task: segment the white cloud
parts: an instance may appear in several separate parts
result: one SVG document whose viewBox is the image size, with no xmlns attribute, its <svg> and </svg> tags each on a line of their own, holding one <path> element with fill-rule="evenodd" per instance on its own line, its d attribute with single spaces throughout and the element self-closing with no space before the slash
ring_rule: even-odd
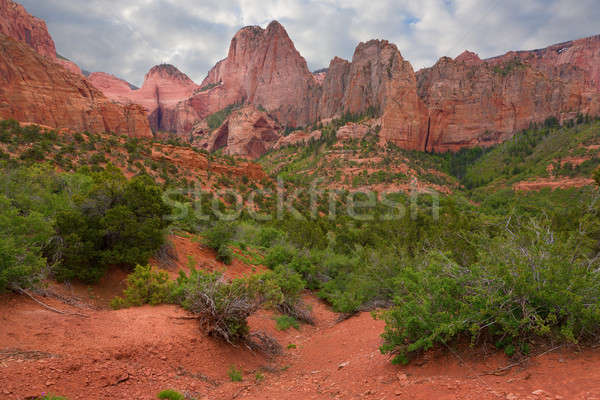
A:
<svg viewBox="0 0 600 400">
<path fill-rule="evenodd" d="M 256 0 L 130 0 L 90 0 L 83 2 L 68 0 L 21 0 L 22 4 L 33 14 L 46 20 L 60 52 L 89 70 L 110 72 L 139 85 L 148 69 L 163 61 L 173 63 L 198 83 L 217 60 L 226 56 L 231 37 L 244 25 L 257 24 L 263 26 L 275 18 L 283 24 L 312 69 L 325 67 L 334 56 L 350 59 L 358 42 L 376 38 L 389 40 L 397 44 L 404 57 L 413 63 L 415 69 L 433 65 L 441 55 L 455 56 L 466 49 L 477 52 L 483 57 L 498 55 L 510 50 L 544 47 L 553 43 L 600 33 L 597 24 L 600 14 L 597 0 L 412 0 Z"/>
</svg>

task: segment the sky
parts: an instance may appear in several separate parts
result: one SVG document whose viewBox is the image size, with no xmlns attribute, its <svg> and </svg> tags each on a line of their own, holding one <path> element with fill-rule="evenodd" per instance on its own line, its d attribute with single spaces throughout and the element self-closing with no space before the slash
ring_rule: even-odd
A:
<svg viewBox="0 0 600 400">
<path fill-rule="evenodd" d="M 569 40 L 600 34 L 600 0 L 125 0 L 17 0 L 32 14 L 45 20 L 60 54 L 70 59 L 86 70 L 109 72 L 140 87 L 146 72 L 153 66 L 165 62 L 176 66 L 199 84 L 211 67 L 226 56 L 231 38 L 242 26 L 257 25 L 264 27 L 273 19 L 282 23 L 311 70 L 327 67 L 334 55 L 350 60 L 358 43 L 372 39 L 385 39 L 396 44 L 405 58 L 411 62 L 415 70 L 433 65 L 442 56 L 455 57 L 467 48 L 484 58 L 502 54 L 510 50 L 534 49 Z"/>
</svg>

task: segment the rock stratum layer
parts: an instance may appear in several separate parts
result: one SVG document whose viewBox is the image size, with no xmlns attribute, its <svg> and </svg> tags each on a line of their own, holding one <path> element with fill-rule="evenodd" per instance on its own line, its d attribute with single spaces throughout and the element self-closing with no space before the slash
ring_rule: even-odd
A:
<svg viewBox="0 0 600 400">
<path fill-rule="evenodd" d="M 23 122 L 36 123 L 59 129 L 70 129 L 75 131 L 104 132 L 108 131 L 126 135 L 143 137 L 152 135 L 147 116 L 142 107 L 135 104 L 120 105 L 111 101 L 85 79 L 80 68 L 73 62 L 57 56 L 54 42 L 47 29 L 45 22 L 28 14 L 24 7 L 9 0 L 0 0 L 0 118 L 13 118 Z"/>
<path fill-rule="evenodd" d="M 516 132 L 526 128 L 532 123 L 539 123 L 553 116 L 563 120 L 575 118 L 579 114 L 600 115 L 600 36 L 550 46 L 541 50 L 510 52 L 505 55 L 482 61 L 474 53 L 466 52 L 455 59 L 443 58 L 433 67 L 417 72 L 419 95 L 427 106 L 429 116 L 427 141 L 424 146 L 416 146 L 415 149 L 434 151 L 454 151 L 464 147 L 493 145 L 509 138 Z"/>
<path fill-rule="evenodd" d="M 0 0 L 0 33 L 13 38 L 30 46 L 40 54 L 52 59 L 56 59 L 56 51 L 55 44 L 47 29 L 46 24 L 44 21 L 29 14 L 22 5 L 15 3 L 10 0 Z"/>
<path fill-rule="evenodd" d="M 65 128 L 77 131 L 102 132 L 112 132 L 134 136 L 152 136 L 146 114 L 140 106 L 134 104 L 123 106 L 109 100 L 83 77 L 68 71 L 35 51 L 30 47 L 7 36 L 0 34 L 0 118 L 13 118 L 20 121 L 42 124 L 59 129 Z"/>
<path fill-rule="evenodd" d="M 351 62 L 335 57 L 326 70 L 312 74 L 283 27 L 277 22 L 273 22 L 265 29 L 256 26 L 242 28 L 232 39 L 227 58 L 216 64 L 201 85 L 196 85 L 173 67 L 153 67 L 140 91 L 132 91 L 116 80 L 107 88 L 101 82 L 97 84 L 109 97 L 117 101 L 139 103 L 149 111 L 152 129 L 182 134 L 191 133 L 205 117 L 233 104 L 248 104 L 264 110 L 283 126 L 292 127 L 305 126 L 345 114 L 379 113 L 382 123 L 381 142 L 391 142 L 403 148 L 426 151 L 454 151 L 464 147 L 492 145 L 507 139 L 520 130 L 551 117 L 565 120 L 580 114 L 600 115 L 600 36 L 555 45 L 539 50 L 513 52 L 483 61 L 474 53 L 466 51 L 455 59 L 444 57 L 432 67 L 415 72 L 409 62 L 404 59 L 395 45 L 383 40 L 375 40 L 358 44 Z M 231 154 L 238 154 L 241 147 L 236 145 Z M 262 148 L 268 148 L 272 145 L 266 142 Z"/>
<path fill-rule="evenodd" d="M 216 149 L 223 143 L 227 153 L 256 157 L 276 144 L 279 127 L 302 127 L 340 116 L 345 113 L 379 115 L 381 119 L 380 139 L 384 143 L 391 142 L 403 148 L 426 151 L 454 151 L 464 147 L 493 145 L 510 137 L 516 132 L 551 117 L 567 120 L 581 114 L 600 115 L 600 36 L 562 43 L 540 50 L 511 52 L 484 61 L 468 50 L 453 60 L 444 56 L 432 67 L 416 72 L 395 45 L 381 39 L 358 44 L 351 62 L 335 57 L 327 68 L 314 75 L 281 24 L 273 20 L 265 29 L 255 26 L 242 28 L 232 39 L 227 57 L 214 66 L 200 86 L 172 65 L 157 65 L 149 71 L 141 88 L 137 90 L 124 81 L 106 73 L 93 73 L 88 81 L 110 99 L 123 105 L 120 109 L 108 102 L 82 78 L 80 69 L 68 60 L 57 58 L 54 44 L 43 21 L 29 15 L 23 7 L 9 0 L 0 0 L 0 32 L 26 44 L 51 61 L 78 75 L 80 80 L 59 77 L 59 72 L 48 73 L 47 89 L 41 90 L 37 98 L 47 97 L 46 101 L 56 106 L 43 108 L 31 90 L 25 90 L 26 86 L 44 85 L 44 76 L 26 67 L 30 81 L 19 85 L 13 78 L 10 85 L 20 88 L 22 95 L 4 90 L 3 114 L 20 115 L 47 125 L 62 125 L 75 129 L 85 126 L 100 127 L 98 113 L 106 109 L 105 126 L 136 127 L 142 130 L 137 135 L 148 135 L 147 128 L 139 120 L 145 109 L 150 128 L 157 133 L 166 132 L 193 136 L 202 131 L 203 145 Z M 228 118 L 228 140 L 222 141 L 224 127 L 219 128 L 220 134 L 213 133 L 219 146 L 209 144 L 205 118 L 236 103 L 245 107 Z M 265 128 L 254 126 L 260 110 L 265 110 L 268 120 Z M 67 116 L 64 111 L 74 108 L 80 113 L 76 116 Z M 51 93 L 54 84 L 63 89 Z M 12 62 L 5 54 L 4 63 L 8 65 Z M 87 107 L 95 111 L 80 112 Z M 58 110 L 58 104 L 64 104 L 63 110 Z M 117 124 L 118 114 L 124 119 Z M 45 64 L 47 70 L 57 69 Z M 33 101 L 26 104 L 23 97 Z M 243 136 L 242 129 L 250 130 Z"/>
</svg>

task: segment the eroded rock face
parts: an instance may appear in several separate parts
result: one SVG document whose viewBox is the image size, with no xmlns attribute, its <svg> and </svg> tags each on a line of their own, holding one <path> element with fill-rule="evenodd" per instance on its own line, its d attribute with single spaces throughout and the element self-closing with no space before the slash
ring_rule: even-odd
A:
<svg viewBox="0 0 600 400">
<path fill-rule="evenodd" d="M 223 84 L 224 94 L 230 104 L 242 102 L 264 107 L 282 123 L 293 127 L 311 123 L 316 112 L 316 105 L 311 105 L 311 100 L 315 97 L 314 93 L 319 86 L 308 69 L 305 59 L 299 54 L 284 28 L 274 20 L 266 29 L 254 26 L 241 29 L 232 40 L 227 58 L 219 63 L 211 70 L 201 86 Z"/>
<path fill-rule="evenodd" d="M 179 133 L 190 133 L 192 122 L 188 124 L 182 122 L 186 112 L 190 112 L 192 121 L 197 119 L 197 113 L 178 104 L 189 99 L 199 87 L 186 75 L 173 66 L 168 64 L 154 66 L 146 75 L 142 88 L 133 91 L 130 84 L 111 75 L 99 72 L 91 74 L 89 78 L 91 82 L 107 96 L 111 99 L 124 104 L 131 103 L 139 104 L 145 108 L 148 114 L 151 128 L 156 132 L 161 131 Z"/>
<path fill-rule="evenodd" d="M 572 118 L 578 113 L 600 115 L 600 36 L 560 44 L 539 50 L 507 53 L 503 56 L 482 61 L 476 53 L 466 51 L 455 59 L 443 58 L 434 66 L 415 73 L 409 62 L 405 61 L 396 46 L 386 41 L 374 40 L 358 45 L 351 62 L 336 57 L 331 62 L 328 69 L 316 75 L 310 73 L 304 60 L 281 25 L 274 21 L 265 29 L 256 26 L 241 29 L 232 40 L 227 58 L 216 64 L 199 87 L 172 66 L 158 66 L 149 72 L 141 90 L 131 91 L 122 81 L 112 80 L 108 85 L 96 84 L 112 99 L 125 103 L 138 103 L 148 110 L 152 129 L 199 137 L 207 147 L 211 132 L 196 129 L 207 116 L 233 104 L 263 106 L 282 126 L 308 126 L 318 121 L 326 121 L 346 113 L 360 114 L 370 110 L 378 110 L 381 116 L 381 140 L 408 149 L 435 151 L 455 150 L 476 145 L 489 146 L 507 139 L 533 122 L 541 122 L 550 117 Z M 234 145 L 231 153 L 249 155 L 263 152 L 257 144 L 251 150 L 244 143 L 227 140 L 211 147 Z M 342 137 L 361 136 L 353 132 L 342 132 Z M 261 148 L 269 148 L 270 143 L 265 143 Z"/>
<path fill-rule="evenodd" d="M 299 130 L 300 131 L 295 131 L 290 134 L 286 136 L 282 136 L 272 148 L 278 149 L 284 147 L 309 143 L 312 140 L 319 140 L 323 133 L 319 130 L 315 130 L 309 133 Z"/>
<path fill-rule="evenodd" d="M 44 21 L 29 14 L 22 5 L 16 3 L 10 0 L 0 0 L 0 33 L 15 39 L 16 40 L 28 44 L 40 54 L 52 59 L 56 59 L 56 51 L 55 44 L 47 29 L 46 24 Z"/>
<path fill-rule="evenodd" d="M 151 136 L 147 116 L 139 105 L 122 106 L 112 102 L 84 78 L 67 70 L 49 59 L 39 54 L 32 48 L 7 36 L 0 34 L 0 118 L 13 118 L 20 121 L 42 124 L 59 129 L 67 128 L 75 131 L 104 132 L 109 131 L 132 136 Z"/>
<path fill-rule="evenodd" d="M 337 134 L 337 138 L 340 140 L 362 140 L 368 133 L 376 133 L 377 127 L 381 128 L 381 124 L 382 122 L 380 118 L 363 121 L 358 123 L 353 123 L 351 122 L 345 125 L 338 129 Z"/>
<path fill-rule="evenodd" d="M 88 76 L 88 80 L 107 97 L 110 99 L 124 103 L 130 102 L 132 98 L 132 90 L 129 84 L 125 81 L 110 74 L 101 72 L 94 72 Z"/>
<path fill-rule="evenodd" d="M 209 140 L 208 150 L 212 152 L 220 149 L 224 149 L 225 154 L 243 156 L 251 158 L 258 158 L 274 146 L 281 136 L 278 133 L 279 125 L 266 113 L 257 109 L 253 106 L 247 106 L 233 112 L 225 121 L 220 128 L 213 132 Z"/>
<path fill-rule="evenodd" d="M 79 75 L 83 77 L 84 76 L 82 71 L 78 65 L 73 62 L 69 60 L 58 58 L 57 57 L 55 61 L 66 69 L 71 72 Z"/>
<path fill-rule="evenodd" d="M 596 115 L 600 114 L 600 92 L 597 88 L 594 76 L 600 57 L 600 40 L 583 40 L 539 50 L 528 52 L 511 52 L 504 56 L 482 61 L 472 53 L 464 53 L 456 59 L 443 58 L 433 67 L 418 72 L 418 93 L 427 106 L 429 115 L 428 132 L 425 149 L 431 151 L 456 151 L 463 147 L 488 146 L 504 141 L 517 132 L 528 127 L 532 123 L 539 123 L 551 117 L 557 117 L 562 120 L 574 118 L 578 113 Z M 571 50 L 572 58 L 566 57 Z"/>
</svg>

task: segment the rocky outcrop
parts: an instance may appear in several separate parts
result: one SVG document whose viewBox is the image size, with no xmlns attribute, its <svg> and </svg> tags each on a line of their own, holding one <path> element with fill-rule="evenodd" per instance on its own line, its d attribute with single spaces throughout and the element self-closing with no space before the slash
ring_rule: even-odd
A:
<svg viewBox="0 0 600 400">
<path fill-rule="evenodd" d="M 48 31 L 44 21 L 29 14 L 24 7 L 10 0 L 0 0 L 0 33 L 15 39 L 16 40 L 28 44 L 40 54 L 52 59 L 56 59 L 56 50 L 54 42 Z"/>
<path fill-rule="evenodd" d="M 175 67 L 168 64 L 162 64 L 154 67 L 147 73 L 142 87 L 138 90 L 133 92 L 132 101 L 145 107 L 148 112 L 151 127 L 155 131 L 163 130 L 170 132 L 177 132 L 177 123 L 174 110 L 179 102 L 190 97 L 198 87 L 190 78 Z"/>
<path fill-rule="evenodd" d="M 127 103 L 132 102 L 132 90 L 129 83 L 110 74 L 101 72 L 94 72 L 88 76 L 88 80 L 108 98 L 123 103 Z"/>
<path fill-rule="evenodd" d="M 89 80 L 109 98 L 123 104 L 135 103 L 144 107 L 148 114 L 151 128 L 155 132 L 163 131 L 177 133 L 189 133 L 192 125 L 198 118 L 198 114 L 193 110 L 186 109 L 185 102 L 200 88 L 190 78 L 175 67 L 168 64 L 162 64 L 154 67 L 146 74 L 142 88 L 133 91 L 130 84 L 109 74 L 98 72 L 91 74 Z M 190 117 L 186 119 L 185 113 L 190 112 Z M 182 120 L 190 120 L 189 125 Z M 185 106 L 179 106 L 182 101 Z"/>
<path fill-rule="evenodd" d="M 286 136 L 282 136 L 273 147 L 275 149 L 296 145 L 300 145 L 308 143 L 311 141 L 315 141 L 320 139 L 322 135 L 321 130 L 315 130 L 309 133 L 301 130 L 293 132 Z"/>
<path fill-rule="evenodd" d="M 55 61 L 66 69 L 71 72 L 79 75 L 84 76 L 82 71 L 78 65 L 71 61 L 63 58 L 56 58 L 56 60 Z"/>
<path fill-rule="evenodd" d="M 212 152 L 220 149 L 224 149 L 225 154 L 243 156 L 253 158 L 258 158 L 274 146 L 281 136 L 278 133 L 279 125 L 266 113 L 259 110 L 252 106 L 247 106 L 233 112 L 220 127 L 210 137 L 208 146 L 208 150 Z"/>
<path fill-rule="evenodd" d="M 42 124 L 58 129 L 67 128 L 75 131 L 104 132 L 108 131 L 133 136 L 152 136 L 146 115 L 141 107 L 137 105 L 122 106 L 112 102 L 84 78 L 68 71 L 46 57 L 42 56 L 29 46 L 4 35 L 0 34 L 0 118 L 13 118 L 20 121 Z"/>
<path fill-rule="evenodd" d="M 539 50 L 512 52 L 500 57 L 482 61 L 476 53 L 466 51 L 455 59 L 443 58 L 434 66 L 415 73 L 408 61 L 404 60 L 396 46 L 381 39 L 358 44 L 351 62 L 335 57 L 327 69 L 312 75 L 283 27 L 275 20 L 265 29 L 256 26 L 242 28 L 232 39 L 227 58 L 216 64 L 201 85 L 196 85 L 173 66 L 157 66 L 149 72 L 141 90 L 129 90 L 124 82 L 112 78 L 90 79 L 110 98 L 120 102 L 141 104 L 149 113 L 153 130 L 190 135 L 212 148 L 232 145 L 231 154 L 259 154 L 271 146 L 270 142 L 258 147 L 254 133 L 249 134 L 253 144 L 228 139 L 229 127 L 214 135 L 215 141 L 209 146 L 210 132 L 205 128 L 197 129 L 206 117 L 233 104 L 250 105 L 264 109 L 282 125 L 288 127 L 309 126 L 318 121 L 326 121 L 346 113 L 359 114 L 369 112 L 381 115 L 380 139 L 384 143 L 391 142 L 403 148 L 425 151 L 453 151 L 470 146 L 489 146 L 504 140 L 533 123 L 555 116 L 563 120 L 575 117 L 578 113 L 600 115 L 600 36 L 563 43 Z M 342 130 L 341 137 L 360 137 L 363 133 Z"/>
<path fill-rule="evenodd" d="M 254 26 L 241 29 L 232 40 L 227 58 L 217 64 L 209 73 L 201 86 L 214 85 L 221 85 L 228 104 L 243 102 L 264 107 L 282 123 L 288 126 L 301 126 L 313 121 L 316 110 L 316 104 L 310 104 L 318 85 L 308 68 L 305 59 L 299 54 L 284 28 L 274 20 L 266 29 Z"/>
<path fill-rule="evenodd" d="M 511 52 L 504 56 L 482 61 L 472 53 L 464 53 L 456 59 L 443 58 L 433 67 L 418 72 L 418 87 L 419 95 L 427 105 L 429 117 L 427 138 L 424 149 L 431 151 L 455 151 L 463 147 L 488 146 L 504 141 L 518 131 L 526 128 L 532 123 L 539 123 L 551 117 L 557 117 L 562 120 L 574 118 L 579 114 L 600 115 L 600 91 L 595 87 L 594 74 L 600 58 L 600 40 L 591 45 L 595 51 L 587 47 L 591 41 L 586 40 L 569 43 L 582 43 L 568 47 L 563 44 L 546 49 L 529 52 Z M 562 54 L 572 48 L 574 62 L 566 62 L 567 56 Z M 587 52 L 587 57 L 577 56 Z"/>
</svg>

